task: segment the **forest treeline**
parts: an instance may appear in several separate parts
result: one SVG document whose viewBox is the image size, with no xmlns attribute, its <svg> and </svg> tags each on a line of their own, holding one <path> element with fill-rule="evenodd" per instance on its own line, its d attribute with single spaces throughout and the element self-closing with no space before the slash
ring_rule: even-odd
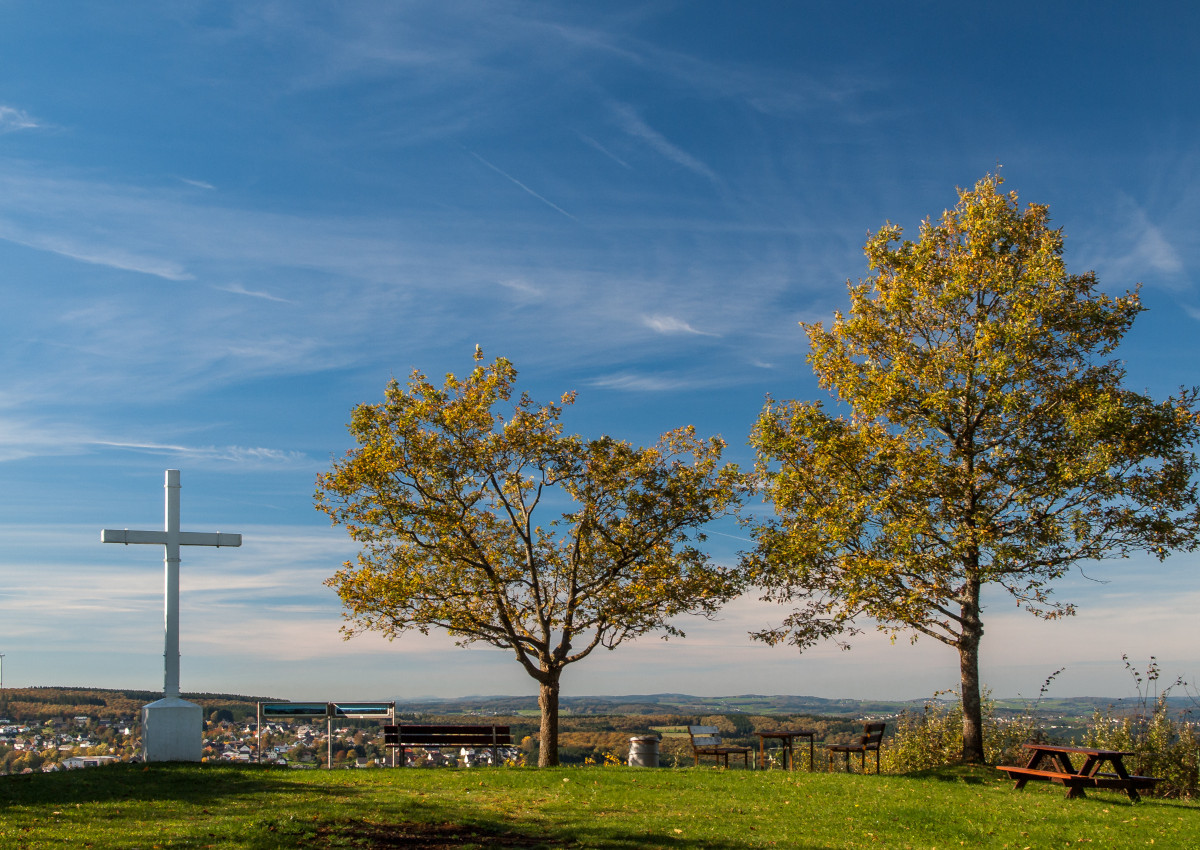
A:
<svg viewBox="0 0 1200 850">
<path fill-rule="evenodd" d="M 27 688 L 6 688 L 0 698 L 0 716 L 18 724 L 85 716 L 94 719 L 131 719 L 139 716 L 142 706 L 162 698 L 161 693 L 140 690 L 64 687 L 31 687 Z M 188 693 L 183 697 L 202 706 L 206 716 L 215 711 L 229 711 L 235 719 L 255 716 L 257 701 L 278 701 L 271 698 L 209 693 Z"/>
</svg>

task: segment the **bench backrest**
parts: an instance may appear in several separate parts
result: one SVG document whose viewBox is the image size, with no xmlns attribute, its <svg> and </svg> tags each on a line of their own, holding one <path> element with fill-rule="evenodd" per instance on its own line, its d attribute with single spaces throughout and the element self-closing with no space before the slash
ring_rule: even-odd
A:
<svg viewBox="0 0 1200 850">
<path fill-rule="evenodd" d="M 688 726 L 688 732 L 693 748 L 716 747 L 721 745 L 722 740 L 719 734 L 719 728 L 715 726 Z"/>
<path fill-rule="evenodd" d="M 882 722 L 876 723 L 867 723 L 864 727 L 864 733 L 861 739 L 861 745 L 865 751 L 875 750 L 879 749 L 885 731 L 886 723 Z"/>
<path fill-rule="evenodd" d="M 406 725 L 384 726 L 385 744 L 390 745 L 439 746 L 505 746 L 513 744 L 509 726 L 466 725 Z"/>
</svg>

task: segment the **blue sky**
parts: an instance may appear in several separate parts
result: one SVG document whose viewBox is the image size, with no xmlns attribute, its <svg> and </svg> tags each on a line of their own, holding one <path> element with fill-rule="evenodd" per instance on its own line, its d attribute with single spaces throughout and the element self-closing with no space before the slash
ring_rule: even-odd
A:
<svg viewBox="0 0 1200 850">
<path fill-rule="evenodd" d="M 350 445 L 344 426 L 355 403 L 378 400 L 389 377 L 468 371 L 474 346 L 513 360 L 535 399 L 580 392 L 567 427 L 644 443 L 683 423 L 727 438 L 730 460 L 750 461 L 745 437 L 766 396 L 818 398 L 797 321 L 825 320 L 846 304 L 845 281 L 865 276 L 864 236 L 890 219 L 910 232 L 996 166 L 1024 200 L 1045 203 L 1066 234 L 1069 270 L 1093 269 L 1111 293 L 1142 283 L 1146 308 L 1122 349 L 1132 386 L 1160 396 L 1196 382 L 1200 108 L 1194 35 L 1200 15 L 1191 4 L 1043 3 L 797 3 L 277 2 L 65 3 L 51 16 L 40 3 L 0 1 L 0 353 L 0 644 L 5 684 L 161 688 L 161 552 L 99 544 L 101 527 L 157 528 L 162 522 L 163 469 L 181 468 L 184 530 L 242 532 L 241 550 L 184 550 L 181 648 L 183 689 L 328 699 L 536 692 L 508 652 L 454 649 L 444 637 L 340 640 L 338 599 L 320 583 L 355 549 L 311 504 L 315 476 Z M 1131 692 L 1121 658 L 1158 656 L 1169 676 L 1200 677 L 1195 556 L 1091 565 L 1061 584 L 1080 616 L 1046 625 L 994 597 L 985 619 L 984 678 L 998 695 L 1032 694 L 1057 667 L 1056 696 Z M 868 635 L 848 654 L 826 646 L 804 654 L 750 644 L 745 633 L 778 615 L 750 598 L 732 604 L 718 623 L 686 622 L 687 640 L 644 640 L 586 660 L 564 674 L 564 694 L 678 692 L 917 698 L 957 684 L 955 654 L 939 644 Z M 742 542 L 716 534 L 712 553 L 730 563 Z"/>
</svg>

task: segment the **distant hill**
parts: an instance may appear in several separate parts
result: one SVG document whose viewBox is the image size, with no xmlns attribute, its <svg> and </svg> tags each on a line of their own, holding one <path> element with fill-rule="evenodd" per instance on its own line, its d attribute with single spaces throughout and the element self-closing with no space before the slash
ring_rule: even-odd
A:
<svg viewBox="0 0 1200 850">
<path fill-rule="evenodd" d="M 563 696 L 559 708 L 561 713 L 582 714 L 815 714 L 826 717 L 858 717 L 864 714 L 893 714 L 922 707 L 932 700 L 870 700 L 826 699 L 816 696 L 745 694 L 734 696 L 693 696 L 689 694 L 631 694 L 620 696 Z M 463 696 L 455 699 L 396 699 L 397 710 L 419 713 L 461 714 L 513 714 L 538 711 L 538 699 L 533 696 Z M 1137 700 L 1124 700 L 1103 696 L 1075 696 L 1075 698 L 1043 699 L 1037 706 L 1038 713 L 1087 714 L 1110 707 L 1120 710 L 1133 710 Z M 1032 705 L 1032 700 L 1018 699 L 996 700 L 997 712 L 1023 712 Z M 1200 708 L 1187 696 L 1173 696 L 1168 701 L 1172 708 L 1182 711 L 1189 707 Z"/>
<path fill-rule="evenodd" d="M 704 697 L 683 694 L 667 693 L 648 695 L 593 696 L 562 696 L 560 702 L 560 713 L 579 715 L 614 714 L 634 715 L 701 714 L 808 715 L 834 717 L 857 717 L 865 715 L 887 715 L 920 708 L 932 700 L 922 699 L 904 701 L 836 699 L 791 695 L 747 695 Z M 447 699 L 429 698 L 396 700 L 398 710 L 426 714 L 515 714 L 537 712 L 537 699 L 533 696 L 478 696 Z M 1106 697 L 1075 697 L 1071 698 L 1044 698 L 1035 706 L 1038 714 L 1084 717 L 1111 707 L 1118 711 L 1132 710 L 1137 707 L 1137 700 Z M 1032 701 L 1019 698 L 995 699 L 998 713 L 1021 713 L 1032 707 Z M 1174 710 L 1200 709 L 1191 697 L 1169 697 L 1168 702 Z M 953 700 L 938 700 L 947 704 Z"/>
<path fill-rule="evenodd" d="M 890 713 L 915 704 L 910 702 L 868 701 L 780 695 L 771 696 L 753 695 L 702 697 L 684 694 L 667 693 L 650 695 L 588 696 L 561 696 L 559 713 L 579 715 L 615 714 L 632 715 L 695 714 L 720 714 L 727 713 L 846 716 L 867 713 Z M 415 713 L 466 714 L 477 713 L 514 714 L 538 711 L 537 698 L 533 696 L 492 696 L 454 698 L 397 698 L 397 709 Z"/>
<path fill-rule="evenodd" d="M 870 715 L 893 715 L 905 710 L 919 710 L 929 701 L 924 699 L 904 701 L 832 699 L 809 696 L 752 694 L 712 697 L 669 693 L 645 695 L 562 696 L 559 712 L 564 716 L 626 715 L 635 716 L 739 714 L 754 715 L 820 716 L 834 718 L 854 718 Z M 85 715 L 96 717 L 137 717 L 143 704 L 159 699 L 161 694 L 149 691 L 82 687 L 39 687 L 35 688 L 6 688 L 0 703 L 0 716 L 21 722 Z M 536 696 L 488 696 L 453 698 L 396 698 L 398 711 L 408 714 L 437 715 L 532 715 L 538 712 Z M 1038 715 L 1088 718 L 1097 710 L 1133 711 L 1140 706 L 1137 700 L 1105 697 L 1078 697 L 1070 698 L 1044 698 L 1036 705 Z M 204 706 L 206 716 L 215 711 L 229 711 L 237 721 L 255 715 L 257 701 L 283 702 L 280 698 L 210 693 L 188 693 L 183 697 Z M 1021 713 L 1031 708 L 1031 701 L 1023 699 L 997 699 L 997 713 Z M 1193 697 L 1172 697 L 1167 701 L 1175 711 L 1200 710 Z"/>
<path fill-rule="evenodd" d="M 34 687 L 30 688 L 5 688 L 0 700 L 0 717 L 6 717 L 16 722 L 43 722 L 50 719 L 80 716 L 133 719 L 139 716 L 141 707 L 162 697 L 161 693 L 148 691 L 82 687 Z M 236 720 L 255 715 L 257 701 L 279 701 L 272 698 L 210 693 L 184 693 L 184 698 L 203 706 L 206 716 L 213 711 L 228 710 Z"/>
</svg>

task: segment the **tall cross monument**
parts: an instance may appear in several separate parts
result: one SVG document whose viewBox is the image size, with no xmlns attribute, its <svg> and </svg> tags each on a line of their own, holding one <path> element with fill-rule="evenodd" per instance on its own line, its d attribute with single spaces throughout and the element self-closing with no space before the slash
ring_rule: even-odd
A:
<svg viewBox="0 0 1200 850">
<path fill-rule="evenodd" d="M 142 708 L 143 757 L 147 761 L 200 761 L 203 747 L 202 734 L 203 712 L 200 706 L 181 699 L 179 683 L 179 579 L 180 545 L 239 547 L 241 543 L 241 534 L 180 532 L 180 471 L 170 469 L 165 472 L 165 526 L 163 531 L 103 530 L 101 540 L 106 543 L 155 544 L 165 546 L 165 603 L 164 698 Z"/>
</svg>

